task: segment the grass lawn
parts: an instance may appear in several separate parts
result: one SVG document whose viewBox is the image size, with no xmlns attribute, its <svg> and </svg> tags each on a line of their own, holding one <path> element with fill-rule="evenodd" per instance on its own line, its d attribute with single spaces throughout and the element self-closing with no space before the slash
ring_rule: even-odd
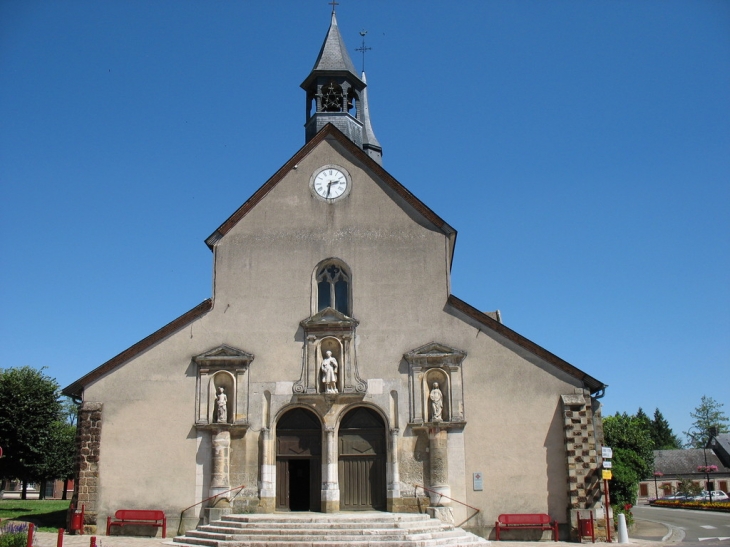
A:
<svg viewBox="0 0 730 547">
<path fill-rule="evenodd" d="M 41 531 L 55 532 L 59 528 L 66 528 L 66 512 L 69 506 L 70 500 L 19 500 L 7 499 L 5 500 L 0 500 L 0 518 L 3 522 L 7 519 L 19 521 L 33 522 Z"/>
</svg>

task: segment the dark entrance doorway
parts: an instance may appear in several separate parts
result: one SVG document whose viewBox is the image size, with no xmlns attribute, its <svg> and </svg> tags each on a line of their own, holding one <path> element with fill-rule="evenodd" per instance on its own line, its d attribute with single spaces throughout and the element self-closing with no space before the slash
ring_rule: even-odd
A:
<svg viewBox="0 0 730 547">
<path fill-rule="evenodd" d="M 341 510 L 386 510 L 386 463 L 387 453 L 384 421 L 377 412 L 365 407 L 359 407 L 347 413 L 341 423 L 339 430 L 339 467 L 340 501 Z"/>
<path fill-rule="evenodd" d="M 304 511 L 319 511 L 321 507 L 321 423 L 313 412 L 298 408 L 285 413 L 277 424 L 276 442 L 277 456 L 276 468 L 277 486 L 277 510 Z"/>
</svg>

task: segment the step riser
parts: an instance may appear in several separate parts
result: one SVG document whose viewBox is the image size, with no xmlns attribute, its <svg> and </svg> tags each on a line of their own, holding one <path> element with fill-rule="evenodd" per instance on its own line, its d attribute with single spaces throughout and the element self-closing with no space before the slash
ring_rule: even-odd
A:
<svg viewBox="0 0 730 547">
<path fill-rule="evenodd" d="M 174 538 L 176 543 L 193 546 L 208 547 L 340 547 L 344 545 L 351 547 L 468 547 L 488 544 L 485 540 L 423 514 L 306 514 L 296 513 L 271 515 L 227 515 L 220 520 L 191 531 L 186 536 Z"/>
</svg>

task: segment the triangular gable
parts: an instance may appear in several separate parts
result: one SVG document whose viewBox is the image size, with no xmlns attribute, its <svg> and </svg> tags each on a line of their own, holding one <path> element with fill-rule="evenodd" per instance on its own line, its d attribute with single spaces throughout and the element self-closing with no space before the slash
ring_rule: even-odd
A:
<svg viewBox="0 0 730 547">
<path fill-rule="evenodd" d="M 199 364 L 212 365 L 243 363 L 249 363 L 255 359 L 253 355 L 244 351 L 224 344 L 195 357 L 193 360 Z"/>
<path fill-rule="evenodd" d="M 62 390 L 62 394 L 71 397 L 79 397 L 86 386 L 148 349 L 168 336 L 183 328 L 212 309 L 212 299 L 207 299 L 196 307 L 175 319 L 163 327 L 112 358 Z"/>
<path fill-rule="evenodd" d="M 471 306 L 457 297 L 450 295 L 447 301 L 448 305 L 493 331 L 508 339 L 519 346 L 540 358 L 581 381 L 590 389 L 591 393 L 602 392 L 608 386 L 589 375 L 540 346 L 484 313 Z"/>
<path fill-rule="evenodd" d="M 452 348 L 446 345 L 435 342 L 431 342 L 413 350 L 407 353 L 406 356 L 411 358 L 426 357 L 437 357 L 458 355 L 465 356 L 465 352 Z"/>
<path fill-rule="evenodd" d="M 208 246 L 212 250 L 217 241 L 223 237 L 244 217 L 304 158 L 318 145 L 327 138 L 333 138 L 359 161 L 363 163 L 369 169 L 386 185 L 412 207 L 415 212 L 447 236 L 449 243 L 449 264 L 452 264 L 457 232 L 392 176 L 380 165 L 371 158 L 332 124 L 327 124 L 267 181 L 212 234 L 205 241 Z"/>
<path fill-rule="evenodd" d="M 356 326 L 360 323 L 358 321 L 330 307 L 327 307 L 311 317 L 304 320 L 299 323 L 305 328 L 315 326 Z"/>
</svg>

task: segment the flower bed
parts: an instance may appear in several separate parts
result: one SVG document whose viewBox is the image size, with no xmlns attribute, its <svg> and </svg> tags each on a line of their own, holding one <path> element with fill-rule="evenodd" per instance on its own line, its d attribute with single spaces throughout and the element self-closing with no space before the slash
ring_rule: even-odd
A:
<svg viewBox="0 0 730 547">
<path fill-rule="evenodd" d="M 664 500 L 655 500 L 650 502 L 650 505 L 659 507 L 676 508 L 699 510 L 704 510 L 730 513 L 730 502 L 726 501 L 722 502 L 696 501 L 686 501 Z"/>
</svg>

